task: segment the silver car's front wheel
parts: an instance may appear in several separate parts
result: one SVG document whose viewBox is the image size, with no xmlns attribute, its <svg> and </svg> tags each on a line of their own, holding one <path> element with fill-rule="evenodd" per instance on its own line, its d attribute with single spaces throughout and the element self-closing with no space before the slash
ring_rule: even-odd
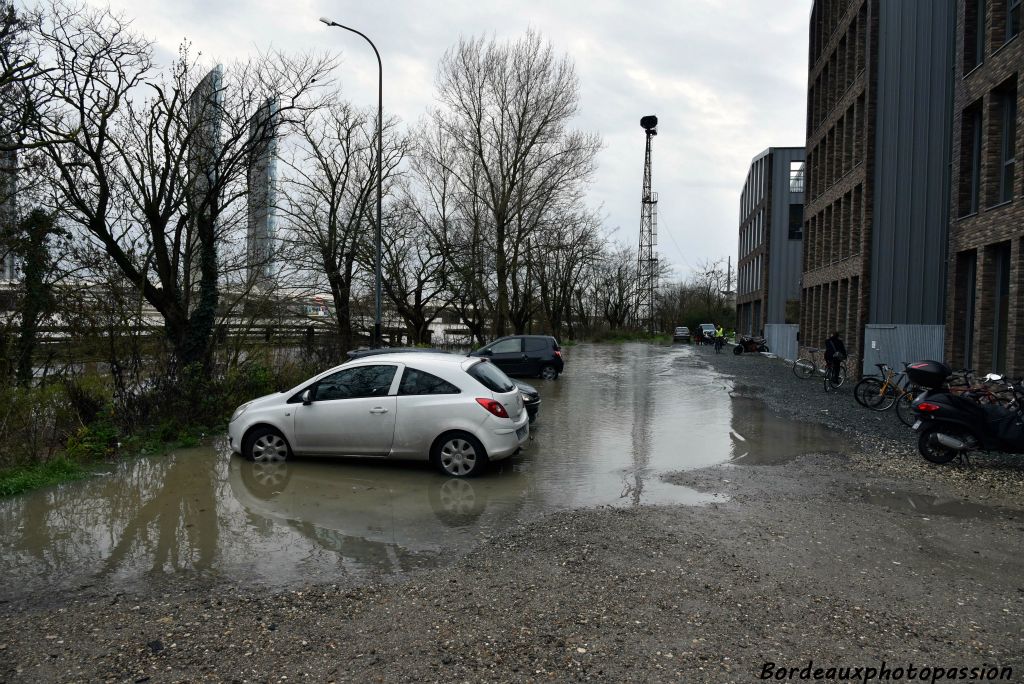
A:
<svg viewBox="0 0 1024 684">
<path fill-rule="evenodd" d="M 289 447 L 283 436 L 275 430 L 268 428 L 258 428 L 248 435 L 243 453 L 248 459 L 258 463 L 275 463 L 287 460 L 289 453 Z"/>
<path fill-rule="evenodd" d="M 483 448 L 479 441 L 467 434 L 461 433 L 453 433 L 442 437 L 436 444 L 434 448 L 434 459 L 437 464 L 446 474 L 456 477 L 464 477 L 476 474 L 481 470 L 486 462 L 486 456 Z"/>
</svg>

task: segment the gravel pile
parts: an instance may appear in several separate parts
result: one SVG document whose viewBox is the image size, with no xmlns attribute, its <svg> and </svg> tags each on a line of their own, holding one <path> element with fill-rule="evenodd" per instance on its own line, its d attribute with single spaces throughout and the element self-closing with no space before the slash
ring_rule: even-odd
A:
<svg viewBox="0 0 1024 684">
<path fill-rule="evenodd" d="M 852 407 L 850 395 L 823 397 L 774 360 L 712 355 L 707 359 L 732 377 L 736 393 L 760 397 L 786 417 L 824 422 L 851 434 L 851 445 L 875 442 L 858 432 L 883 433 L 887 446 L 866 454 L 807 456 L 776 466 L 723 466 L 668 475 L 669 482 L 728 495 L 729 501 L 704 507 L 645 507 L 569 511 L 510 528 L 449 565 L 354 588 L 328 584 L 275 593 L 247 586 L 242 577 L 218 584 L 191 582 L 186 576 L 136 595 L 89 590 L 68 596 L 29 596 L 0 606 L 0 681 L 173 682 L 177 681 L 528 682 L 546 681 L 747 682 L 759 680 L 767 662 L 782 667 L 879 667 L 883 666 L 1012 667 L 1016 682 L 1024 671 L 1024 556 L 1019 551 L 1024 518 L 1014 498 L 990 490 L 990 503 L 957 503 L 941 480 L 949 469 L 914 470 L 912 453 L 893 416 L 876 416 Z M 899 447 L 908 454 L 887 456 L 882 449 Z M 882 460 L 903 464 L 890 470 L 880 466 Z"/>
</svg>

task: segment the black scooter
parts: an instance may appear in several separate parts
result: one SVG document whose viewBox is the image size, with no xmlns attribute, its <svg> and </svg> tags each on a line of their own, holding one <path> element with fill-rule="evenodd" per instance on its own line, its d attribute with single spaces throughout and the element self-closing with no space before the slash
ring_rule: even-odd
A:
<svg viewBox="0 0 1024 684">
<path fill-rule="evenodd" d="M 1012 408 L 991 404 L 982 404 L 949 391 L 942 386 L 952 372 L 941 363 L 927 361 L 909 365 L 907 371 L 911 381 L 928 388 L 914 400 L 912 407 L 917 419 L 912 427 L 919 435 L 918 447 L 921 454 L 928 461 L 939 464 L 947 463 L 972 451 L 991 451 L 1024 455 L 1024 416 L 1021 412 L 1024 385 L 1020 381 L 1010 384 L 1015 398 Z M 989 375 L 988 380 L 1001 380 L 1000 376 Z M 916 381 L 913 370 L 924 371 L 918 373 Z"/>
</svg>

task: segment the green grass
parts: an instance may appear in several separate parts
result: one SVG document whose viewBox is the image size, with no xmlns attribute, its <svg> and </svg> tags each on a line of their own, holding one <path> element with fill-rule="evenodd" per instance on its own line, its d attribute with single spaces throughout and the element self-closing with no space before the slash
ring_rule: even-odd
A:
<svg viewBox="0 0 1024 684">
<path fill-rule="evenodd" d="M 92 471 L 80 464 L 65 458 L 58 458 L 44 463 L 8 469 L 0 472 L 0 496 L 10 496 L 60 483 L 86 478 Z"/>
</svg>

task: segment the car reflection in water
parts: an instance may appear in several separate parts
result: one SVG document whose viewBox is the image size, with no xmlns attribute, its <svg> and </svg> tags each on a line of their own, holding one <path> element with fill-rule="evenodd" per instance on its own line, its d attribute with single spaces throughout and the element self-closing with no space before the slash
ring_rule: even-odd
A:
<svg viewBox="0 0 1024 684">
<path fill-rule="evenodd" d="M 444 555 L 469 549 L 477 537 L 517 516 L 525 498 L 526 479 L 512 466 L 492 471 L 484 478 L 474 480 L 449 478 L 434 473 L 428 465 L 410 464 L 299 461 L 276 463 L 253 463 L 233 455 L 229 465 L 229 483 L 233 495 L 249 514 L 284 525 L 339 556 L 338 561 L 351 571 L 361 574 L 367 571 L 394 574 L 437 564 Z"/>
</svg>

